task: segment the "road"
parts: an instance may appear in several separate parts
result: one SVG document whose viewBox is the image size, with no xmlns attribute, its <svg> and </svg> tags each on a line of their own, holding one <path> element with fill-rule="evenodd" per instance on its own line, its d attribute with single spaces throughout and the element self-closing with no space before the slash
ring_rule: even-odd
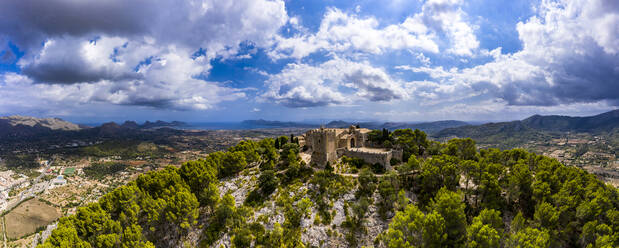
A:
<svg viewBox="0 0 619 248">
<path fill-rule="evenodd" d="M 54 157 L 47 165 L 44 169 L 42 173 L 33 180 L 29 188 L 19 193 L 17 197 L 13 201 L 8 203 L 2 214 L 3 216 L 7 212 L 11 210 L 25 200 L 35 196 L 36 194 L 44 191 L 50 184 L 42 185 L 37 185 L 40 180 L 46 175 L 48 169 L 50 168 L 54 161 Z"/>
</svg>

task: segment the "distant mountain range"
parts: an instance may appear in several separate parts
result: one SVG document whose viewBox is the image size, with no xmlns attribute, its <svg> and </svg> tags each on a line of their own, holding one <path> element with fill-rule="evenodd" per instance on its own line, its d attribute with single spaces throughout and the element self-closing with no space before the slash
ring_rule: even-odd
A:
<svg viewBox="0 0 619 248">
<path fill-rule="evenodd" d="M 182 127 L 187 125 L 186 123 L 177 121 L 170 122 L 160 121 L 153 122 L 147 121 L 141 125 L 133 121 L 127 121 L 121 125 L 111 122 L 94 127 L 76 124 L 57 118 L 41 118 L 22 116 L 9 116 L 7 117 L 0 117 L 0 138 L 11 139 L 17 139 L 27 137 L 36 137 L 54 135 L 77 136 L 89 136 L 110 135 L 114 136 L 127 135 L 130 133 L 135 133 L 141 130 L 149 130 L 163 128 Z"/>
<path fill-rule="evenodd" d="M 39 118 L 23 116 L 10 116 L 6 117 L 0 117 L 0 137 L 16 137 L 38 135 L 53 131 L 77 131 L 83 129 L 85 127 L 56 118 Z"/>
<path fill-rule="evenodd" d="M 241 122 L 242 127 L 253 128 L 293 128 L 291 127 L 298 128 L 311 128 L 319 126 L 315 124 L 292 122 L 272 121 L 260 119 L 258 120 L 245 120 Z"/>
<path fill-rule="evenodd" d="M 597 115 L 586 117 L 576 117 L 553 115 L 548 116 L 534 115 L 523 120 L 517 121 L 492 123 L 488 123 L 480 125 L 469 125 L 444 129 L 432 136 L 439 138 L 458 137 L 470 137 L 477 140 L 509 138 L 513 138 L 516 136 L 525 137 L 528 135 L 535 135 L 541 132 L 587 132 L 591 133 L 602 132 L 607 132 L 619 127 L 619 109 Z"/>
<path fill-rule="evenodd" d="M 376 129 L 381 129 L 385 128 L 390 130 L 411 128 L 412 129 L 418 129 L 430 133 L 434 133 L 446 128 L 463 126 L 469 124 L 465 122 L 452 120 L 416 123 L 396 122 L 387 122 L 383 123 L 379 122 L 350 122 L 339 120 L 335 121 L 332 121 L 323 126 L 330 128 L 347 128 L 353 125 L 358 125 L 363 128 Z M 298 122 L 269 121 L 260 119 L 261 120 L 246 120 L 241 122 L 242 126 L 249 128 L 317 128 L 322 125 Z"/>
<path fill-rule="evenodd" d="M 553 115 L 549 116 L 535 115 L 520 121 L 490 123 L 479 125 L 471 125 L 465 122 L 452 120 L 416 123 L 406 122 L 349 122 L 340 120 L 328 122 L 325 126 L 329 128 L 346 128 L 352 125 L 358 125 L 363 128 L 376 129 L 387 129 L 392 130 L 409 128 L 422 130 L 436 138 L 459 137 L 469 137 L 482 140 L 486 137 L 500 138 L 528 134 L 545 131 L 550 132 L 595 132 L 608 131 L 619 127 L 619 109 L 590 117 L 574 117 Z M 40 118 L 21 116 L 10 116 L 8 117 L 0 117 L 0 138 L 6 138 L 18 139 L 24 137 L 50 136 L 48 135 L 78 137 L 107 136 L 122 137 L 120 136 L 144 135 L 142 131 L 151 131 L 161 129 L 168 132 L 176 132 L 172 129 L 180 128 L 191 129 L 196 127 L 180 121 L 167 122 L 163 121 L 149 122 L 139 124 L 133 121 L 127 121 L 121 124 L 110 122 L 94 127 L 75 124 L 58 118 Z M 283 128 L 317 128 L 321 125 L 308 123 L 261 120 L 245 120 L 240 123 L 230 123 L 232 129 Z"/>
<path fill-rule="evenodd" d="M 141 129 L 151 129 L 155 128 L 172 127 L 181 127 L 188 126 L 188 124 L 184 122 L 177 121 L 167 122 L 159 120 L 155 122 L 146 121 L 144 124 L 139 125 L 134 121 L 126 121 L 121 125 L 120 126 L 124 128 Z"/>
<path fill-rule="evenodd" d="M 434 133 L 446 128 L 457 127 L 462 126 L 469 125 L 469 123 L 453 120 L 444 120 L 446 121 L 423 122 L 418 123 L 396 122 L 387 122 L 383 123 L 377 122 L 364 122 L 356 123 L 341 121 L 333 121 L 327 124 L 326 127 L 335 128 L 343 128 L 348 127 L 352 125 L 358 125 L 363 128 L 376 129 L 382 129 L 384 128 L 389 130 L 402 129 L 418 129 L 423 131 L 427 133 Z"/>
</svg>

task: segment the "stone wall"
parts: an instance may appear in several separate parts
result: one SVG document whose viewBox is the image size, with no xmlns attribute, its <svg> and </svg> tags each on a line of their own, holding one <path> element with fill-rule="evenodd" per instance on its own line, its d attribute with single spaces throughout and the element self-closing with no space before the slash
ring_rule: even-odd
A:
<svg viewBox="0 0 619 248">
<path fill-rule="evenodd" d="M 404 161 L 403 154 L 403 150 L 401 149 L 395 149 L 393 150 L 392 151 L 392 158 L 398 159 L 400 161 Z"/>
<path fill-rule="evenodd" d="M 382 152 L 375 151 L 371 152 L 358 150 L 365 147 L 367 139 L 367 133 L 371 130 L 367 129 L 358 129 L 351 127 L 347 129 L 340 129 L 324 128 L 309 130 L 300 140 L 310 149 L 311 155 L 311 159 L 310 163 L 324 168 L 328 162 L 333 164 L 343 155 L 345 151 L 350 150 L 351 157 L 359 157 L 373 164 L 378 163 L 389 167 L 389 161 L 392 153 L 388 151 Z M 357 153 L 361 155 L 352 155 Z"/>
<path fill-rule="evenodd" d="M 387 151 L 378 152 L 372 151 L 371 152 L 360 149 L 348 149 L 342 151 L 342 154 L 348 157 L 357 158 L 363 159 L 366 162 L 372 164 L 378 163 L 384 166 L 388 170 L 392 169 L 390 162 L 393 154 L 391 150 Z"/>
</svg>

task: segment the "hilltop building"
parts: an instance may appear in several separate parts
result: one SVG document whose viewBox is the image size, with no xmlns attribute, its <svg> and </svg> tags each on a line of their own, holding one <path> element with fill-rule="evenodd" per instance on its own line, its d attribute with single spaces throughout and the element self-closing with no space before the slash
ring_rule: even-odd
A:
<svg viewBox="0 0 619 248">
<path fill-rule="evenodd" d="M 299 140 L 299 145 L 306 148 L 311 157 L 310 164 L 315 164 L 320 167 L 325 167 L 327 163 L 334 164 L 340 157 L 344 156 L 363 159 L 367 163 L 373 164 L 377 163 L 382 165 L 387 169 L 391 169 L 391 159 L 393 158 L 402 161 L 402 151 L 375 147 L 370 147 L 367 134 L 373 130 L 362 128 L 358 128 L 352 126 L 348 128 L 326 128 L 322 127 L 318 129 L 308 130 Z"/>
</svg>

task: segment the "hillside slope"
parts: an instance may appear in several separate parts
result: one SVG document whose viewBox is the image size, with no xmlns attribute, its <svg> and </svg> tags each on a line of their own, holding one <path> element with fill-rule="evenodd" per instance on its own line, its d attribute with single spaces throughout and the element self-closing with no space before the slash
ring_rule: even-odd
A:
<svg viewBox="0 0 619 248">
<path fill-rule="evenodd" d="M 244 141 L 224 152 L 211 153 L 206 159 L 184 163 L 180 168 L 170 167 L 139 176 L 136 180 L 105 195 L 97 202 L 78 209 L 76 214 L 60 219 L 57 228 L 41 247 L 329 247 L 461 247 L 482 244 L 491 247 L 617 247 L 619 224 L 615 221 L 619 206 L 619 192 L 581 169 L 562 165 L 558 161 L 517 149 L 502 151 L 495 149 L 477 151 L 473 140 L 457 139 L 441 144 L 404 135 L 393 138 L 393 143 L 409 147 L 424 147 L 425 153 L 411 157 L 394 171 L 383 174 L 374 174 L 372 165 L 339 163 L 326 170 L 308 167 L 300 158 L 298 144 L 286 144 L 276 150 L 274 140 Z"/>
<path fill-rule="evenodd" d="M 15 137 L 20 136 L 29 136 L 42 134 L 57 131 L 78 131 L 84 129 L 82 126 L 62 120 L 58 118 L 39 118 L 23 116 L 9 116 L 7 117 L 0 117 L 0 137 L 7 137 L 11 136 Z"/>
<path fill-rule="evenodd" d="M 610 132 L 614 129 L 619 127 L 619 110 L 615 110 L 593 116 L 585 117 L 553 116 L 547 116 L 535 115 L 520 121 L 503 122 L 478 125 L 470 125 L 452 128 L 447 128 L 433 135 L 438 138 L 459 137 L 470 137 L 480 141 L 489 143 L 503 139 L 516 139 L 525 142 L 533 138 L 548 135 L 546 132 Z"/>
</svg>

